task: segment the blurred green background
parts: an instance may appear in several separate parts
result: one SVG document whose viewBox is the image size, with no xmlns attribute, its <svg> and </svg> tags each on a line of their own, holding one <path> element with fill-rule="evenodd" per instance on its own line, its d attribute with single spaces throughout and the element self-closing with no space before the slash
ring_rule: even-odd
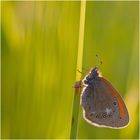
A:
<svg viewBox="0 0 140 140">
<path fill-rule="evenodd" d="M 80 5 L 80 1 L 71 2 L 69 1 L 58 2 L 44 1 L 40 2 L 18 1 L 5 2 L 1 1 L 1 33 L 2 49 L 1 53 L 2 57 L 2 75 L 1 73 L 2 81 L 1 119 L 2 127 L 2 138 L 18 138 L 33 138 L 69 138 L 71 121 L 73 94 L 73 87 L 76 75 L 76 66 L 79 31 Z M 106 128 L 101 128 L 95 127 L 87 123 L 82 117 L 82 110 L 80 106 L 79 127 L 78 138 L 91 139 L 97 139 L 110 138 L 115 139 L 119 138 L 123 139 L 138 139 L 139 131 L 139 117 L 138 78 L 139 74 L 138 67 L 139 66 L 138 61 L 139 57 L 138 50 L 138 34 L 139 30 L 138 19 L 139 5 L 138 1 L 88 1 L 86 7 L 85 28 L 84 41 L 83 68 L 89 68 L 97 65 L 95 55 L 98 54 L 101 58 L 103 62 L 101 69 L 102 75 L 105 77 L 118 89 L 126 104 L 130 115 L 130 122 L 127 128 L 117 130 Z"/>
</svg>

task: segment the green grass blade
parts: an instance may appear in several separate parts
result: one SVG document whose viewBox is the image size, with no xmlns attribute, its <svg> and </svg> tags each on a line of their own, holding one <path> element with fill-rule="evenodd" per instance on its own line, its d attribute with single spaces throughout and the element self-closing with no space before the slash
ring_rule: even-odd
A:
<svg viewBox="0 0 140 140">
<path fill-rule="evenodd" d="M 81 1 L 80 19 L 79 30 L 79 35 L 78 50 L 77 65 L 77 69 L 81 71 L 82 71 L 82 65 L 83 51 L 84 35 L 84 31 L 85 17 L 86 5 L 86 1 Z M 72 117 L 71 130 L 70 137 L 71 139 L 75 139 L 77 138 L 78 130 L 78 124 L 79 112 L 79 108 L 80 98 L 81 88 L 75 88 L 74 96 L 73 105 Z M 81 78 L 81 73 L 77 71 L 76 76 L 76 81 L 80 80 Z"/>
</svg>

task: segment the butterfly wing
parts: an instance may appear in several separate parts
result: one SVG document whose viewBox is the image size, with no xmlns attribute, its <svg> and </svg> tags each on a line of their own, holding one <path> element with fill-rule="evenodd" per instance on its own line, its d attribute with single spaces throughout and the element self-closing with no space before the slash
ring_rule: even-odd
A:
<svg viewBox="0 0 140 140">
<path fill-rule="evenodd" d="M 101 77 L 97 77 L 93 85 L 89 85 L 83 90 L 81 98 L 81 103 L 83 107 L 84 111 L 83 115 L 84 115 L 85 120 L 86 120 L 94 125 L 102 126 L 107 127 L 118 128 L 123 127 L 127 125 L 129 121 L 129 117 L 127 109 L 124 102 L 123 101 L 117 90 L 112 86 L 110 82 L 105 79 Z"/>
</svg>

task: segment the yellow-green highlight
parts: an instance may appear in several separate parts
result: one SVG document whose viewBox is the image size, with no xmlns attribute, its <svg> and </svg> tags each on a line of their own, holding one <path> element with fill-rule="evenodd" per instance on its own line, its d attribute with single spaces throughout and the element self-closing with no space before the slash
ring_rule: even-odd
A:
<svg viewBox="0 0 140 140">
<path fill-rule="evenodd" d="M 80 16 L 79 32 L 79 34 L 78 46 L 77 61 L 77 70 L 82 71 L 82 67 L 83 57 L 84 41 L 84 32 L 85 20 L 86 6 L 86 1 L 81 1 Z M 80 80 L 81 78 L 81 73 L 77 71 L 76 76 L 76 81 Z"/>
<path fill-rule="evenodd" d="M 77 23 L 79 22 L 79 2 L 2 2 L 2 74 L 2 138 L 41 138 L 69 138 L 70 133 L 73 92 L 73 86 L 75 81 L 76 63 L 77 57 L 78 35 L 79 27 Z M 17 44 L 13 43 L 13 37 L 16 33 L 21 41 Z M 16 20 L 18 21 L 17 25 L 13 24 Z M 14 15 L 15 18 L 8 17 Z"/>
<path fill-rule="evenodd" d="M 78 86 L 77 88 L 75 84 L 75 88 L 74 92 L 73 107 L 72 112 L 71 127 L 70 138 L 72 139 L 76 139 L 78 134 L 78 130 L 79 114 L 80 96 L 82 89 L 82 83 L 80 82 L 81 80 L 81 73 L 77 71 L 82 71 L 83 54 L 83 50 L 84 46 L 83 47 L 84 41 L 84 31 L 85 21 L 86 5 L 86 1 L 81 1 L 80 8 L 80 15 L 79 32 L 78 48 L 77 59 L 77 64 L 76 79 L 76 83 L 78 83 L 79 88 Z"/>
</svg>

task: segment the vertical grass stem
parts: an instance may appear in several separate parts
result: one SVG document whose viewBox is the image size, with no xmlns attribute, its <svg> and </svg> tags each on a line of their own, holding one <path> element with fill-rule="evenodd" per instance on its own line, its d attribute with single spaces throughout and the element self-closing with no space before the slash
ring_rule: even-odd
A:
<svg viewBox="0 0 140 140">
<path fill-rule="evenodd" d="M 75 86 L 74 97 L 73 101 L 72 118 L 71 126 L 70 139 L 75 139 L 77 138 L 78 130 L 78 126 L 79 110 L 80 99 L 81 87 L 81 80 L 80 82 L 81 77 L 81 73 L 77 71 L 76 72 L 76 79 L 77 83 L 76 81 Z M 83 53 L 84 33 L 85 19 L 86 5 L 86 1 L 81 0 L 80 9 L 80 16 L 79 33 L 78 47 L 77 62 L 77 69 L 80 71 L 82 71 L 82 63 L 83 57 Z"/>
</svg>

